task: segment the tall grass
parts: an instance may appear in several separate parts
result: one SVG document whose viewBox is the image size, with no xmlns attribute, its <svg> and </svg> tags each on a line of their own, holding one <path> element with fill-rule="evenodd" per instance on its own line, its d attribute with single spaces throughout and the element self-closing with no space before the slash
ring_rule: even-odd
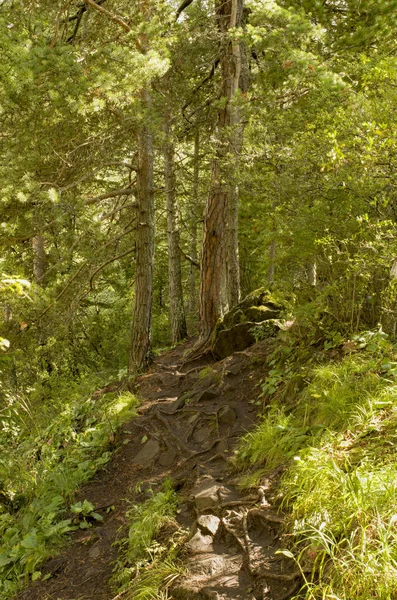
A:
<svg viewBox="0 0 397 600">
<path fill-rule="evenodd" d="M 182 534 L 174 519 L 177 509 L 177 496 L 172 487 L 172 481 L 166 480 L 163 487 L 163 491 L 157 493 L 141 505 L 134 505 L 126 514 L 129 523 L 127 536 L 119 542 L 121 549 L 112 580 L 117 592 L 128 600 L 168 600 L 168 591 L 171 584 L 183 571 L 177 560 L 180 539 Z M 162 544 L 156 538 L 162 529 L 168 527 L 166 539 Z"/>
<path fill-rule="evenodd" d="M 312 575 L 306 578 L 305 587 L 298 597 L 310 600 L 395 600 L 397 596 L 397 401 L 396 366 L 397 348 L 381 336 L 377 345 L 376 334 L 370 334 L 371 348 L 364 338 L 363 349 L 338 361 L 312 368 L 307 387 L 300 394 L 294 407 L 285 408 L 273 404 L 255 430 L 244 437 L 238 450 L 236 460 L 240 467 L 271 469 L 282 464 L 286 465 L 280 488 L 280 502 L 289 513 L 288 529 L 295 542 L 293 549 L 297 561 L 304 572 L 311 569 Z"/>
</svg>

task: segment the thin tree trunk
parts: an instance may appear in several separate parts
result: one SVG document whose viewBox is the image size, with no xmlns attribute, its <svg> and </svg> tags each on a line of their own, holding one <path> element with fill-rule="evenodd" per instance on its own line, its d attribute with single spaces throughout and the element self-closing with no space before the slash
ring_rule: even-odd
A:
<svg viewBox="0 0 397 600">
<path fill-rule="evenodd" d="M 174 163 L 174 147 L 170 137 L 170 125 L 168 120 L 165 127 L 166 139 L 164 146 L 164 169 L 167 216 L 167 226 L 169 269 L 169 287 L 172 340 L 174 344 L 187 337 L 187 330 L 183 298 L 180 244 L 180 234 L 178 222 L 178 217 L 176 201 L 176 183 Z"/>
<path fill-rule="evenodd" d="M 154 243 L 154 205 L 153 182 L 153 143 L 152 134 L 148 125 L 143 125 L 138 136 L 138 161 L 136 190 L 138 207 L 137 211 L 136 248 L 136 264 L 135 297 L 133 316 L 129 368 L 130 372 L 136 372 L 146 367 L 150 363 L 151 340 L 151 324 L 153 281 Z M 150 111 L 151 105 L 151 98 L 149 90 L 142 90 L 141 95 L 142 104 L 145 111 Z"/>
<path fill-rule="evenodd" d="M 309 285 L 315 287 L 317 284 L 317 264 L 315 260 L 313 260 L 309 263 L 308 268 L 308 281 Z"/>
<path fill-rule="evenodd" d="M 274 284 L 275 268 L 276 255 L 277 247 L 276 241 L 277 240 L 273 239 L 270 244 L 269 251 L 269 261 L 268 276 L 268 280 L 269 284 Z"/>
<path fill-rule="evenodd" d="M 234 40 L 228 47 L 221 62 L 223 85 L 223 93 L 228 100 L 226 107 L 225 127 L 230 127 L 227 152 L 231 158 L 232 168 L 229 172 L 229 185 L 226 199 L 227 217 L 226 257 L 227 309 L 233 308 L 240 301 L 240 279 L 238 245 L 238 200 L 239 196 L 238 183 L 232 180 L 236 177 L 242 143 L 242 128 L 240 124 L 240 116 L 238 107 L 232 105 L 233 99 L 239 87 L 242 63 L 241 46 L 239 40 Z M 234 28 L 241 23 L 242 7 L 242 0 L 232 0 L 229 26 L 226 31 L 230 28 Z"/>
<path fill-rule="evenodd" d="M 195 133 L 194 144 L 193 186 L 193 190 L 191 207 L 190 212 L 190 231 L 191 235 L 190 250 L 190 257 L 197 263 L 198 259 L 197 244 L 197 225 L 198 217 L 199 195 L 199 161 L 200 139 L 200 133 L 198 128 Z M 196 314 L 198 305 L 197 298 L 197 270 L 195 265 L 191 262 L 190 266 L 189 281 L 189 313 L 192 315 Z"/>
<path fill-rule="evenodd" d="M 219 28 L 223 38 L 223 47 L 221 55 L 222 95 L 225 99 L 225 105 L 220 109 L 218 117 L 218 137 L 216 153 L 212 170 L 212 183 L 204 217 L 200 288 L 200 338 L 199 345 L 204 345 L 208 342 L 218 320 L 222 314 L 222 298 L 226 297 L 230 307 L 237 303 L 240 294 L 237 238 L 238 196 L 232 172 L 236 166 L 237 149 L 236 145 L 239 117 L 233 102 L 239 83 L 241 68 L 241 49 L 238 41 L 231 41 L 227 38 L 229 29 L 240 26 L 244 0 L 218 0 L 216 11 Z M 226 295 L 222 285 L 225 281 L 227 286 Z"/>
<path fill-rule="evenodd" d="M 33 273 L 34 279 L 37 284 L 42 285 L 46 269 L 47 259 L 45 248 L 45 244 L 44 237 L 40 234 L 38 234 L 32 238 L 33 260 Z"/>
</svg>

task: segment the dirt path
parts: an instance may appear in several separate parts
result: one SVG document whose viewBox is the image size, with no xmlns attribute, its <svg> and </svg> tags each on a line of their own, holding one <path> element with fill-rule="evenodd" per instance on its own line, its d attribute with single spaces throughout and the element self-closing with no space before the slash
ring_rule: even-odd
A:
<svg viewBox="0 0 397 600">
<path fill-rule="evenodd" d="M 287 600 L 297 589 L 299 582 L 295 567 L 283 555 L 275 554 L 280 545 L 280 528 L 282 519 L 271 506 L 272 482 L 268 481 L 251 495 L 241 494 L 227 468 L 227 461 L 239 437 L 251 428 L 255 419 L 256 407 L 250 401 L 258 397 L 256 385 L 264 375 L 263 365 L 267 343 L 261 343 L 217 363 L 193 363 L 182 365 L 187 346 L 182 346 L 159 357 L 149 372 L 137 380 L 135 390 L 142 399 L 138 417 L 123 426 L 120 436 L 120 445 L 108 467 L 80 490 L 78 499 L 88 499 L 104 517 L 104 521 L 93 529 L 76 532 L 62 553 L 48 562 L 41 571 L 52 575 L 46 582 L 38 582 L 19 595 L 17 600 L 112 600 L 115 596 L 108 583 L 117 551 L 113 545 L 120 529 L 125 523 L 125 513 L 132 502 L 144 501 L 147 487 L 159 488 L 166 477 L 173 477 L 183 504 L 178 518 L 182 526 L 190 530 L 190 539 L 184 548 L 184 560 L 188 575 L 177 581 L 172 596 L 176 598 L 210 598 L 217 600 Z"/>
</svg>

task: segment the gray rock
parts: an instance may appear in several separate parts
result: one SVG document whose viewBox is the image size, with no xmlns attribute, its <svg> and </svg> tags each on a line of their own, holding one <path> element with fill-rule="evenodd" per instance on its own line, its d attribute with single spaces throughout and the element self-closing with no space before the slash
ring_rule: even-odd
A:
<svg viewBox="0 0 397 600">
<path fill-rule="evenodd" d="M 196 532 L 193 536 L 185 546 L 190 553 L 195 554 L 206 553 L 212 550 L 212 535 L 203 535 L 200 531 L 196 531 Z"/>
<path fill-rule="evenodd" d="M 168 451 L 168 452 L 161 453 L 160 457 L 158 461 L 161 466 L 168 467 L 172 466 L 177 460 L 177 453 L 176 453 L 172 451 Z"/>
<path fill-rule="evenodd" d="M 101 554 L 101 550 L 100 546 L 96 544 L 89 550 L 89 557 L 93 559 L 99 558 L 99 557 Z"/>
<path fill-rule="evenodd" d="M 156 440 L 149 440 L 133 459 L 133 463 L 143 466 L 147 465 L 156 459 L 160 451 L 160 443 Z"/>
<path fill-rule="evenodd" d="M 255 326 L 255 322 L 246 322 L 235 325 L 229 329 L 224 329 L 217 334 L 213 348 L 213 352 L 216 357 L 220 359 L 223 359 L 237 351 L 241 351 L 255 343 L 255 338 L 251 330 Z"/>
<path fill-rule="evenodd" d="M 207 440 L 213 435 L 213 431 L 208 427 L 204 426 L 194 432 L 193 437 L 194 441 L 198 443 L 201 443 Z"/>
<path fill-rule="evenodd" d="M 225 406 L 220 409 L 218 416 L 219 423 L 227 425 L 233 425 L 237 419 L 237 415 L 235 411 L 232 407 L 228 406 Z"/>
<path fill-rule="evenodd" d="M 223 453 L 228 451 L 229 450 L 228 443 L 226 439 L 223 439 L 217 444 L 215 448 L 217 453 Z"/>
<path fill-rule="evenodd" d="M 226 371 L 228 375 L 236 375 L 240 373 L 243 370 L 247 363 L 247 359 L 245 357 L 244 359 L 240 359 L 237 361 L 231 364 L 227 367 L 227 371 Z"/>
<path fill-rule="evenodd" d="M 197 402 L 202 402 L 206 401 L 211 400 L 218 397 L 218 392 L 214 389 L 216 388 L 210 388 L 208 389 L 203 391 L 197 398 Z"/>
<path fill-rule="evenodd" d="M 218 494 L 218 490 L 220 486 L 213 478 L 209 476 L 201 480 L 193 490 L 193 495 L 195 503 L 197 509 L 201 511 L 210 508 L 214 507 L 219 501 Z"/>
<path fill-rule="evenodd" d="M 217 516 L 209 514 L 210 515 L 202 515 L 198 517 L 197 522 L 198 526 L 202 533 L 209 534 L 214 536 L 217 532 L 220 524 L 220 520 Z"/>
</svg>

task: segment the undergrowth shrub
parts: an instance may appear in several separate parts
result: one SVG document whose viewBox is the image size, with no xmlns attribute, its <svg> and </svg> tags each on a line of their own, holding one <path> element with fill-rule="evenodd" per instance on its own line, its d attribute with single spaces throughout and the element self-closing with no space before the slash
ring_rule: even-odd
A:
<svg viewBox="0 0 397 600">
<path fill-rule="evenodd" d="M 177 560 L 178 553 L 184 534 L 174 520 L 178 504 L 177 495 L 173 489 L 171 480 L 166 480 L 162 491 L 155 493 L 144 503 L 133 505 L 126 515 L 129 522 L 127 536 L 119 542 L 120 548 L 119 558 L 116 563 L 112 580 L 117 592 L 128 600 L 167 600 L 169 586 L 183 571 Z"/>
<path fill-rule="evenodd" d="M 120 423 L 133 417 L 138 402 L 132 394 L 105 394 L 98 398 L 94 396 L 84 399 L 76 393 L 70 398 L 65 397 L 63 409 L 58 412 L 56 418 L 44 427 L 39 418 L 30 430 L 18 417 L 19 411 L 14 412 L 12 404 L 2 411 L 0 437 L 3 447 L 0 463 L 0 484 L 2 492 L 0 496 L 0 593 L 2 598 L 7 598 L 31 578 L 35 580 L 41 578 L 40 565 L 63 541 L 64 534 L 77 528 L 91 526 L 86 517 L 90 515 L 95 520 L 100 518 L 87 503 L 81 506 L 73 505 L 74 495 L 77 488 L 108 462 L 115 445 L 115 434 Z M 68 514 L 70 507 L 72 513 L 74 517 Z"/>
<path fill-rule="evenodd" d="M 298 396 L 294 405 L 281 405 L 274 399 L 256 429 L 243 438 L 236 457 L 238 466 L 253 468 L 260 474 L 281 464 L 286 466 L 280 487 L 280 502 L 290 513 L 288 529 L 295 541 L 294 556 L 304 574 L 311 570 L 311 576 L 305 575 L 304 597 L 309 600 L 331 599 L 338 600 L 392 600 L 397 598 L 397 433 L 397 347 L 391 343 L 382 331 L 359 334 L 348 343 L 350 354 L 340 354 L 338 360 L 311 367 L 307 372 L 308 384 Z"/>
</svg>

